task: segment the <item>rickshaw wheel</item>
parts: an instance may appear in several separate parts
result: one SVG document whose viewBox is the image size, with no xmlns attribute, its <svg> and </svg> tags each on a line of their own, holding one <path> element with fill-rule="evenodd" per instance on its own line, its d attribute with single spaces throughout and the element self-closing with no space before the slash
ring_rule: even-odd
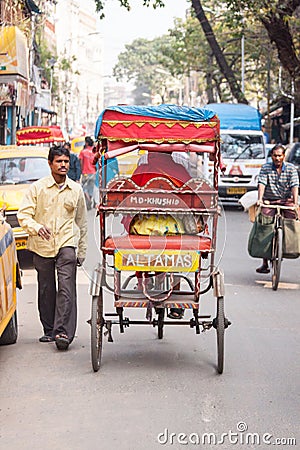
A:
<svg viewBox="0 0 300 450">
<path fill-rule="evenodd" d="M 218 359 L 217 368 L 219 374 L 223 374 L 224 360 L 224 338 L 225 326 L 224 303 L 224 297 L 222 296 L 217 298 L 217 314 L 216 321 L 217 343 L 217 355 Z"/>
<path fill-rule="evenodd" d="M 92 366 L 94 371 L 97 372 L 100 368 L 102 352 L 103 330 L 104 321 L 103 318 L 103 301 L 102 288 L 100 288 L 100 292 L 98 296 L 92 296 L 91 323 L 91 352 Z"/>
<path fill-rule="evenodd" d="M 272 265 L 272 288 L 274 291 L 277 290 L 279 282 L 281 269 L 282 256 L 283 248 L 283 232 L 282 228 L 277 228 L 273 246 Z"/>
</svg>

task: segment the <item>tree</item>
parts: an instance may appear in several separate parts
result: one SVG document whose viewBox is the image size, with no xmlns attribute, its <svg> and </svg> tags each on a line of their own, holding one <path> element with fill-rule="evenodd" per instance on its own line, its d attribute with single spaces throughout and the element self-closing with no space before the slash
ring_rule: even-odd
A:
<svg viewBox="0 0 300 450">
<path fill-rule="evenodd" d="M 299 14 L 300 0 L 280 0 L 274 3 L 266 0 L 227 0 L 227 4 L 233 15 L 241 18 L 242 13 L 248 18 L 254 18 L 262 23 L 268 34 L 270 42 L 276 46 L 278 58 L 282 66 L 288 73 L 290 77 L 295 83 L 295 97 L 297 103 L 300 104 L 300 50 L 299 39 L 300 25 Z"/>
<path fill-rule="evenodd" d="M 231 91 L 234 98 L 240 103 L 248 103 L 236 79 L 235 75 L 233 71 L 229 65 L 216 39 L 215 35 L 211 26 L 207 18 L 204 10 L 200 1 L 201 0 L 192 0 L 192 5 L 194 9 L 197 18 L 202 28 L 206 38 L 217 61 L 221 71 L 227 80 Z"/>
<path fill-rule="evenodd" d="M 234 73 L 223 54 L 221 49 L 214 35 L 214 33 L 206 17 L 205 13 L 199 0 L 192 0 L 192 5 L 194 9 L 196 16 L 200 23 L 207 40 L 218 63 L 221 71 L 228 83 L 233 96 L 239 103 L 248 103 L 237 81 Z M 160 0 L 143 0 L 143 4 L 148 7 L 151 5 L 155 8 L 164 6 L 164 1 Z M 105 0 L 95 0 L 96 6 L 96 10 L 101 13 L 101 17 L 104 17 L 103 11 L 105 6 Z M 130 0 L 119 0 L 120 5 L 130 10 Z"/>
<path fill-rule="evenodd" d="M 163 102 L 169 101 L 167 86 L 168 79 L 173 75 L 180 70 L 172 60 L 172 51 L 173 39 L 169 36 L 162 36 L 152 40 L 148 40 L 140 38 L 135 40 L 130 44 L 125 45 L 125 51 L 118 56 L 118 62 L 113 71 L 115 76 L 118 81 L 125 78 L 129 81 L 134 80 L 137 89 L 136 93 L 140 96 L 142 86 L 144 89 L 144 94 L 152 95 L 159 94 Z M 169 74 L 166 78 L 166 73 Z M 142 100 L 139 97 L 139 102 Z"/>
<path fill-rule="evenodd" d="M 290 77 L 295 83 L 295 91 L 296 103 L 300 104 L 300 61 L 299 57 L 300 47 L 298 38 L 300 29 L 299 20 L 299 12 L 300 0 L 278 0 L 274 3 L 267 0 L 224 0 L 223 5 L 227 6 L 229 20 L 235 21 L 242 33 L 247 29 L 247 20 L 256 27 L 258 23 L 262 24 L 267 33 L 269 40 L 268 47 L 271 54 L 273 50 L 273 44 L 276 47 L 278 60 Z M 234 70 L 232 71 L 216 38 L 213 30 L 205 14 L 204 9 L 200 0 L 191 0 L 192 5 L 196 16 L 201 25 L 214 56 L 217 60 L 220 70 L 226 79 L 235 98 L 239 101 L 243 101 L 243 94 L 236 79 Z M 155 8 L 164 6 L 165 0 L 142 0 L 144 5 L 148 7 L 152 5 Z M 106 0 L 95 0 L 97 10 L 103 16 Z M 130 10 L 130 0 L 119 0 L 120 5 Z M 272 64 L 276 63 L 273 59 Z"/>
<path fill-rule="evenodd" d="M 196 87 L 196 97 L 200 97 L 203 103 L 219 101 L 226 102 L 234 99 L 230 92 L 226 79 L 222 74 L 196 18 L 189 15 L 186 20 L 175 19 L 173 28 L 169 30 L 169 34 L 162 36 L 151 41 L 140 38 L 125 46 L 126 50 L 119 55 L 117 64 L 114 68 L 114 74 L 118 80 L 134 80 L 136 86 L 144 86 L 143 91 L 139 87 L 137 92 L 144 92 L 144 98 L 134 99 L 140 104 L 145 101 L 145 97 L 148 92 L 153 96 L 165 92 L 164 96 L 167 101 L 172 100 L 166 96 L 172 89 L 179 104 L 184 90 L 181 80 L 189 79 L 191 74 L 197 73 L 198 86 L 193 86 L 192 91 Z M 244 30 L 245 40 L 245 66 L 247 70 L 248 78 L 245 83 L 245 93 L 249 101 L 266 99 L 271 89 L 268 82 L 268 73 L 271 74 L 271 60 L 272 52 L 268 46 L 269 42 L 262 26 L 256 29 L 252 26 Z M 241 72 L 241 33 L 237 26 L 226 20 L 226 16 L 221 10 L 218 14 L 214 13 L 214 28 L 221 50 L 226 58 L 232 71 L 239 76 Z M 186 89 L 184 99 L 185 103 L 189 102 Z M 262 45 L 257 46 L 257 35 Z"/>
</svg>

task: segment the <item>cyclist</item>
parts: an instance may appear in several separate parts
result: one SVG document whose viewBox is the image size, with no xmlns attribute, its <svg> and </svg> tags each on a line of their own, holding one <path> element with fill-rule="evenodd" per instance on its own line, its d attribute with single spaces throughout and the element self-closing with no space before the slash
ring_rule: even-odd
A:
<svg viewBox="0 0 300 450">
<path fill-rule="evenodd" d="M 288 206 L 292 208 L 298 206 L 298 198 L 299 180 L 296 168 L 293 164 L 284 161 L 286 148 L 280 143 L 275 145 L 270 151 L 272 161 L 263 165 L 260 171 L 258 179 L 258 197 L 257 204 L 258 206 L 264 203 L 278 204 L 279 205 Z M 256 273 L 269 273 L 270 271 L 267 259 L 263 259 L 262 265 L 256 269 Z M 268 216 L 274 216 L 277 210 L 264 207 L 261 211 Z M 294 218 L 296 214 L 291 210 L 287 210 L 283 212 L 285 217 Z"/>
</svg>

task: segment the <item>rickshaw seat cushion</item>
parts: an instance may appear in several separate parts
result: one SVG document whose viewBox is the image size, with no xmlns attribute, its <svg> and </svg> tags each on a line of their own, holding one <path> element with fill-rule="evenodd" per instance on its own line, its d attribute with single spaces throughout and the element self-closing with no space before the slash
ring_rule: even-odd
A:
<svg viewBox="0 0 300 450">
<path fill-rule="evenodd" d="M 139 235 L 125 235 L 123 236 L 109 237 L 105 240 L 102 251 L 108 254 L 113 254 L 114 250 L 118 249 L 121 250 L 192 250 L 196 251 L 207 252 L 211 250 L 211 239 L 209 236 L 187 235 L 156 236 L 156 235 L 145 236 Z"/>
</svg>

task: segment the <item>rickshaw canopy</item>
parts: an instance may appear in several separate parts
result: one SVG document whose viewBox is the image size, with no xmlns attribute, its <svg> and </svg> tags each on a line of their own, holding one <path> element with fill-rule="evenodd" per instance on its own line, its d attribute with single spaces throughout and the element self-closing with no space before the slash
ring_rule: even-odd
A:
<svg viewBox="0 0 300 450">
<path fill-rule="evenodd" d="M 17 145 L 33 145 L 45 143 L 64 142 L 65 140 L 63 133 L 60 127 L 54 125 L 52 126 L 32 126 L 26 127 L 19 129 L 16 133 L 16 139 Z"/>
<path fill-rule="evenodd" d="M 175 151 L 184 152 L 201 152 L 216 153 L 216 144 L 220 139 L 220 121 L 213 111 L 202 108 L 162 104 L 157 106 L 114 106 L 106 108 L 100 115 L 96 123 L 95 136 L 98 141 L 107 140 L 107 152 L 104 158 L 111 158 L 137 149 L 154 151 L 171 152 Z"/>
</svg>

